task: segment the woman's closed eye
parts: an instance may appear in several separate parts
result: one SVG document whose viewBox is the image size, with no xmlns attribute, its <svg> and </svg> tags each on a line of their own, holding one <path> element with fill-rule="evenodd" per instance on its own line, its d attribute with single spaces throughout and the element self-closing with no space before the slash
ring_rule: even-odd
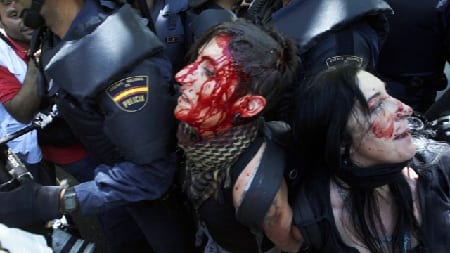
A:
<svg viewBox="0 0 450 253">
<path fill-rule="evenodd" d="M 381 110 L 385 100 L 381 100 L 379 101 L 375 104 L 369 108 L 370 110 L 370 112 L 373 116 L 374 115 L 378 114 Z"/>
<path fill-rule="evenodd" d="M 205 75 L 208 77 L 214 77 L 215 75 L 215 71 L 210 69 L 211 68 L 205 67 L 204 70 Z"/>
</svg>

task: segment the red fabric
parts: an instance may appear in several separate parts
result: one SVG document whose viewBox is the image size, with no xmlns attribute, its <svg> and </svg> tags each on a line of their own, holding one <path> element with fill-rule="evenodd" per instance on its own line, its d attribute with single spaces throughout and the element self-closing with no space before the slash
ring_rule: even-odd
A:
<svg viewBox="0 0 450 253">
<path fill-rule="evenodd" d="M 22 85 L 21 84 L 13 74 L 9 72 L 7 68 L 3 66 L 0 66 L 0 103 L 4 103 L 12 99 L 20 90 Z"/>
<path fill-rule="evenodd" d="M 46 146 L 41 145 L 40 147 L 42 152 L 45 159 L 51 162 L 59 164 L 66 164 L 70 163 L 75 162 L 85 157 L 87 153 L 84 148 L 80 143 L 79 143 L 64 147 L 59 147 L 46 145 Z M 9 72 L 7 68 L 3 66 L 0 66 L 0 103 L 6 102 L 13 98 L 20 90 L 22 85 L 13 74 Z M 14 47 L 13 49 L 18 56 L 27 63 L 28 62 L 26 58 L 27 53 L 27 49 L 21 46 L 12 39 L 13 38 L 8 37 L 9 41 L 11 42 Z"/>
<path fill-rule="evenodd" d="M 17 79 L 14 74 L 10 73 L 6 66 L 0 66 L 0 103 L 4 103 L 10 100 L 18 93 L 21 88 L 21 83 Z M 14 46 L 13 50 L 23 61 L 27 63 L 26 57 L 27 53 L 27 48 L 23 47 L 14 41 L 11 37 L 7 36 L 10 43 Z"/>
<path fill-rule="evenodd" d="M 46 145 L 40 146 L 45 160 L 58 164 L 68 164 L 79 160 L 87 156 L 87 153 L 83 146 L 79 143 L 64 147 L 59 147 Z"/>
<path fill-rule="evenodd" d="M 15 41 L 11 37 L 7 36 L 8 39 L 14 47 L 13 49 L 18 56 L 25 62 L 28 63 L 27 59 L 26 58 L 28 52 L 28 48 L 23 47 Z"/>
</svg>

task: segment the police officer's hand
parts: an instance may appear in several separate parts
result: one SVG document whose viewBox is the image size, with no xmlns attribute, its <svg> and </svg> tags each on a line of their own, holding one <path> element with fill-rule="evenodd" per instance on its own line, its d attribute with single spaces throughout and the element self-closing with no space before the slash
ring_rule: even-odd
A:
<svg viewBox="0 0 450 253">
<path fill-rule="evenodd" d="M 431 126 L 435 132 L 433 137 L 434 140 L 446 142 L 450 144 L 450 111 L 443 111 L 438 118 L 431 122 Z"/>
<path fill-rule="evenodd" d="M 11 191 L 0 192 L 0 222 L 11 227 L 22 227 L 37 224 L 42 224 L 47 221 L 60 217 L 61 215 L 59 211 L 59 202 L 60 192 L 62 188 L 58 186 L 42 186 L 29 179 Z"/>
</svg>

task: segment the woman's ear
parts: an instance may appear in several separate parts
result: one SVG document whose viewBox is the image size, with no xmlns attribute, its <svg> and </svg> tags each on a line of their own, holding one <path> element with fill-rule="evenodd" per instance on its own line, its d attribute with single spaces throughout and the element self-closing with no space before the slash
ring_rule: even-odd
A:
<svg viewBox="0 0 450 253">
<path fill-rule="evenodd" d="M 249 118 L 257 115 L 261 112 L 262 112 L 266 105 L 266 101 L 264 97 L 257 95 L 247 95 L 237 100 L 236 104 L 241 117 L 244 118 Z"/>
</svg>

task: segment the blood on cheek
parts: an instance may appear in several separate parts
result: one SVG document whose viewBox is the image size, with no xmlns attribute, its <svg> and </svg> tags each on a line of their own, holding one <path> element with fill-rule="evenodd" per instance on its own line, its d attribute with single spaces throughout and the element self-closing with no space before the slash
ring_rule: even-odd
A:
<svg viewBox="0 0 450 253">
<path fill-rule="evenodd" d="M 384 111 L 381 114 L 376 117 L 372 124 L 372 125 L 371 129 L 374 135 L 379 138 L 390 138 L 393 136 L 394 128 L 394 115 L 391 114 Z"/>
<path fill-rule="evenodd" d="M 393 112 L 391 112 L 384 110 L 377 116 L 373 122 L 371 127 L 372 131 L 376 137 L 381 138 L 392 138 L 394 131 L 394 124 L 395 120 L 400 119 L 412 114 L 412 110 L 409 106 L 405 106 L 404 104 L 397 100 L 395 100 L 394 103 L 396 110 Z M 371 106 L 369 103 L 369 107 Z"/>
<path fill-rule="evenodd" d="M 234 71 L 223 69 L 217 72 L 214 77 L 209 77 L 201 86 L 201 88 L 197 94 L 197 105 L 191 110 L 187 116 L 187 120 L 194 126 L 197 126 L 200 130 L 202 129 L 206 131 L 214 131 L 226 125 L 231 125 L 233 118 L 233 108 L 231 108 L 232 103 L 231 98 L 233 94 L 233 85 L 237 85 L 232 81 L 237 79 L 233 76 L 235 75 Z M 217 117 L 215 120 L 220 124 L 215 124 L 205 127 L 200 125 L 206 120 L 214 116 Z"/>
<path fill-rule="evenodd" d="M 234 91 L 237 84 L 238 76 L 232 65 L 231 56 L 230 57 L 227 47 L 227 43 L 222 42 L 217 44 L 222 48 L 223 55 L 213 63 L 217 65 L 213 76 L 209 76 L 200 84 L 196 84 L 200 88 L 195 91 L 197 99 L 196 104 L 189 110 L 188 114 L 183 116 L 183 121 L 199 130 L 200 134 L 207 131 L 210 132 L 214 132 L 227 126 L 231 126 L 234 116 L 231 99 Z M 194 72 L 197 71 L 202 61 L 191 64 L 185 73 L 177 76 L 177 80 L 185 85 L 191 85 L 188 81 L 194 82 L 195 76 Z M 217 117 L 213 120 L 218 123 L 216 124 L 205 125 L 204 122 L 212 117 Z"/>
</svg>

